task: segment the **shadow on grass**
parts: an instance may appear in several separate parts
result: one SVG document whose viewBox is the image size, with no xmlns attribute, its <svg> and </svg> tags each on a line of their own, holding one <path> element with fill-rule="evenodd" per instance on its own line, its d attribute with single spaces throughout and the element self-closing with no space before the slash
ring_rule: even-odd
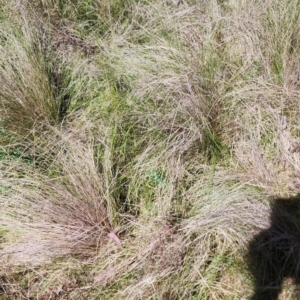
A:
<svg viewBox="0 0 300 300">
<path fill-rule="evenodd" d="M 285 198 L 274 199 L 271 203 L 270 227 L 256 235 L 249 245 L 247 261 L 255 283 L 255 290 L 251 300 L 277 300 L 282 289 L 284 279 L 291 278 L 296 286 L 300 283 L 300 196 L 290 198 Z"/>
</svg>

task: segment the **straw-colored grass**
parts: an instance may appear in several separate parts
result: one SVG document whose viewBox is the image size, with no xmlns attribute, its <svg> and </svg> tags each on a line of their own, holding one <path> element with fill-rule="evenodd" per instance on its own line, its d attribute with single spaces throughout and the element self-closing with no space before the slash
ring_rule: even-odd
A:
<svg viewBox="0 0 300 300">
<path fill-rule="evenodd" d="M 255 234 L 269 226 L 269 196 L 290 196 L 299 193 L 300 156 L 299 97 L 299 1 L 189 0 L 152 1 L 74 0 L 20 1 L 0 0 L 0 234 L 0 299 L 248 299 L 254 291 L 254 284 L 245 257 L 250 242 Z M 297 294 L 287 280 L 282 295 L 286 299 L 296 299 Z"/>
</svg>

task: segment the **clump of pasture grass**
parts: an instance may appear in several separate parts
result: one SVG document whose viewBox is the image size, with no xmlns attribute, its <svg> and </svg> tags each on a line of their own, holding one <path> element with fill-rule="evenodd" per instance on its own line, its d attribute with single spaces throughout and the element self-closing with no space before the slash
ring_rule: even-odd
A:
<svg viewBox="0 0 300 300">
<path fill-rule="evenodd" d="M 12 162 L 10 167 L 3 171 L 3 184 L 7 186 L 7 194 L 3 199 L 4 215 L 15 217 L 18 223 L 23 217 L 25 222 L 37 223 L 39 227 L 47 229 L 54 222 L 66 236 L 62 235 L 61 241 L 68 243 L 69 239 L 72 245 L 81 244 L 89 234 L 96 234 L 100 237 L 102 231 L 108 231 L 112 225 L 113 219 L 107 201 L 108 199 L 103 191 L 103 177 L 98 173 L 92 146 L 91 144 L 89 151 L 80 144 L 80 141 L 75 138 L 72 133 L 65 133 L 62 138 L 57 131 L 54 135 L 55 141 L 52 139 L 42 146 L 52 148 L 52 154 L 50 151 L 47 165 L 40 166 L 41 170 L 35 166 L 26 165 L 22 162 Z M 48 175 L 41 172 L 46 167 Z M 18 208 L 24 212 L 17 213 L 17 206 Z M 39 152 L 40 157 L 47 154 Z M 49 137 L 51 132 L 46 132 Z M 75 236 L 72 237 L 71 231 Z M 5 161 L 1 162 L 5 165 Z"/>
<path fill-rule="evenodd" d="M 39 45 L 34 43 L 34 32 L 24 27 L 29 25 L 25 24 L 22 28 L 14 31 L 6 26 L 1 29 L 2 42 L 1 45 L 1 66 L 0 73 L 2 85 L 1 94 L 1 110 L 3 123 L 13 131 L 25 134 L 33 127 L 36 122 L 43 122 L 49 125 L 57 120 L 58 104 L 53 96 L 50 84 L 49 84 L 44 62 L 40 52 Z"/>
</svg>

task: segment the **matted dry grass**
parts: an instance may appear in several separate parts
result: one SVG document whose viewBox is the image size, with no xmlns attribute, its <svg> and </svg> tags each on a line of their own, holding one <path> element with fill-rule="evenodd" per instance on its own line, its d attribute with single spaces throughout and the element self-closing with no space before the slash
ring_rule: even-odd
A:
<svg viewBox="0 0 300 300">
<path fill-rule="evenodd" d="M 255 234 L 269 226 L 269 197 L 294 195 L 299 192 L 300 149 L 299 128 L 299 1 L 247 1 L 239 0 L 217 1 L 95 1 L 16 1 L 2 0 L 0 14 L 0 132 L 0 256 L 2 267 L 0 275 L 0 298 L 11 299 L 248 299 L 254 288 L 245 257 L 248 245 Z M 282 297 L 295 300 L 298 292 L 286 281 Z"/>
</svg>

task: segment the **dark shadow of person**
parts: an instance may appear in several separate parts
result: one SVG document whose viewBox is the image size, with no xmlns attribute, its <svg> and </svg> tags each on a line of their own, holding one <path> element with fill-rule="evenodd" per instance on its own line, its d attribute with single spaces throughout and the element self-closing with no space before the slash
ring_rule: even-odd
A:
<svg viewBox="0 0 300 300">
<path fill-rule="evenodd" d="M 251 273 L 254 279 L 255 286 L 255 290 L 251 300 L 277 300 L 282 289 L 283 280 L 286 278 L 292 278 L 295 285 L 300 284 L 300 196 L 295 196 L 297 197 L 274 199 L 271 202 L 271 206 L 270 227 L 257 234 L 250 243 L 247 258 L 247 262 Z"/>
</svg>

